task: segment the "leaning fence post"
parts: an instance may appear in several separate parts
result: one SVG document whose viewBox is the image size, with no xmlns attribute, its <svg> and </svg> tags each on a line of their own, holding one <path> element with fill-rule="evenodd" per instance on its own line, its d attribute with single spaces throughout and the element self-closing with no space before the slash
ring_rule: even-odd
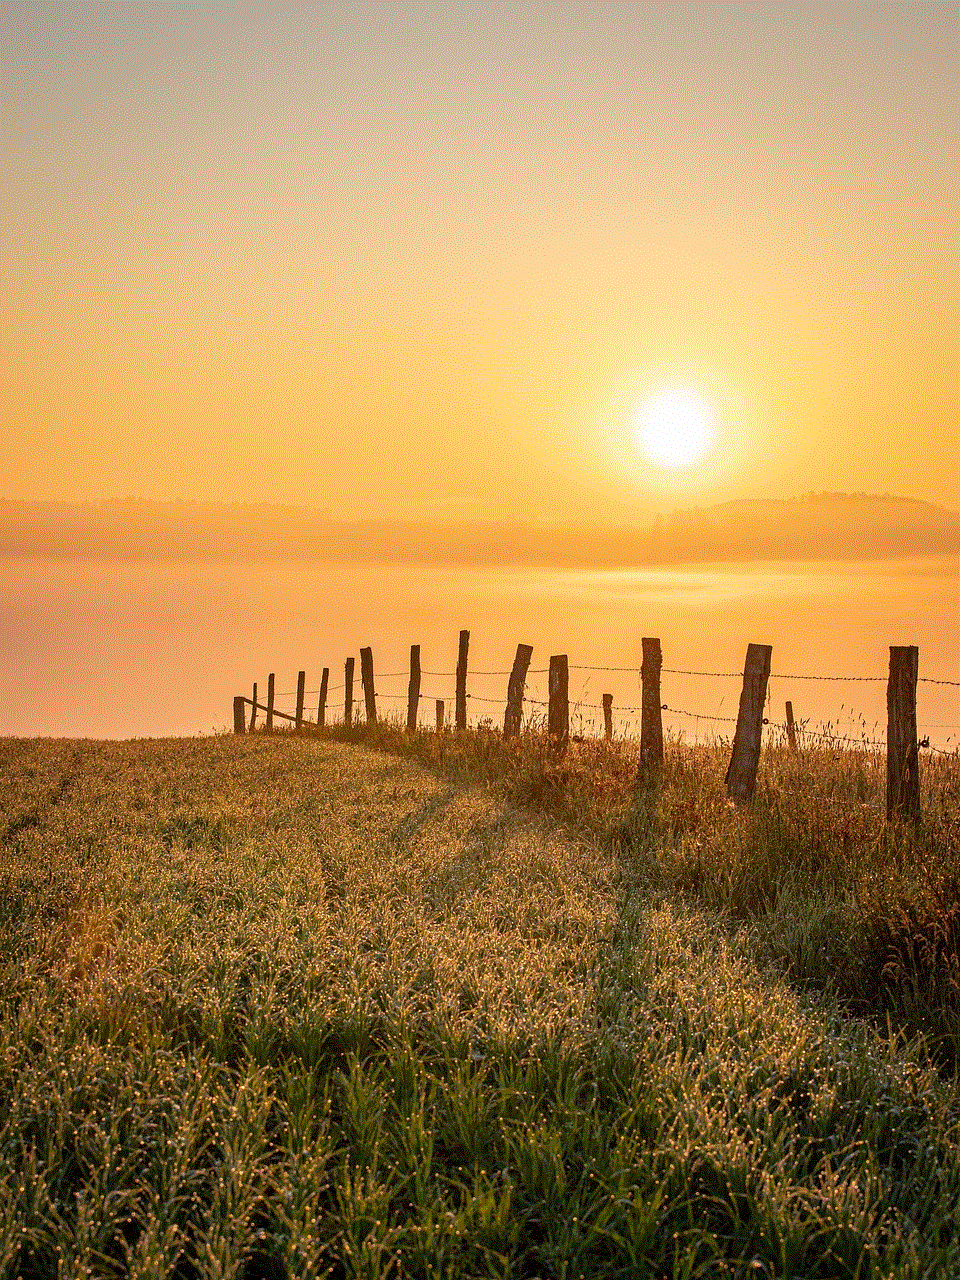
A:
<svg viewBox="0 0 960 1280">
<path fill-rule="evenodd" d="M 886 811 L 888 821 L 899 818 L 915 822 L 921 820 L 916 698 L 918 675 L 918 646 L 891 646 L 887 694 L 887 772 Z"/>
<path fill-rule="evenodd" d="M 519 734 L 521 725 L 523 693 L 526 676 L 532 654 L 532 646 L 519 643 L 508 684 L 507 701 L 504 719 L 503 735 L 506 740 Z"/>
<path fill-rule="evenodd" d="M 325 723 L 325 712 L 327 696 L 329 673 L 329 668 L 325 667 L 322 670 L 319 694 L 317 723 L 319 727 L 324 727 Z"/>
<path fill-rule="evenodd" d="M 548 736 L 562 751 L 568 746 L 569 732 L 568 659 L 567 655 L 550 656 L 548 684 Z"/>
<path fill-rule="evenodd" d="M 785 705 L 786 707 L 786 730 L 789 747 L 796 752 L 798 745 L 792 702 L 788 700 Z"/>
<path fill-rule="evenodd" d="M 258 705 L 257 701 L 258 685 L 254 681 L 252 691 L 252 703 L 249 727 L 249 732 L 254 732 L 257 717 Z"/>
<path fill-rule="evenodd" d="M 726 774 L 727 794 L 737 803 L 748 803 L 752 801 L 755 790 L 760 754 L 764 705 L 770 671 L 772 646 L 750 643 L 746 654 L 737 721 L 731 757 Z"/>
<path fill-rule="evenodd" d="M 435 699 L 436 725 L 436 729 L 438 733 L 444 732 L 444 700 L 440 699 Z"/>
<path fill-rule="evenodd" d="M 602 703 L 604 722 L 604 740 L 608 743 L 612 741 L 612 712 L 613 694 L 605 693 L 602 697 Z"/>
<path fill-rule="evenodd" d="M 412 645 L 410 652 L 410 671 L 408 691 L 407 732 L 411 734 L 416 732 L 421 679 L 420 652 L 420 645 Z"/>
<path fill-rule="evenodd" d="M 345 662 L 344 687 L 344 725 L 350 728 L 352 721 L 354 666 L 354 659 L 351 655 Z"/>
<path fill-rule="evenodd" d="M 303 726 L 304 712 L 305 682 L 305 672 L 301 670 L 298 674 L 296 710 L 295 729 L 300 732 Z"/>
<path fill-rule="evenodd" d="M 233 702 L 234 724 L 234 734 L 244 734 L 246 726 L 246 715 L 245 708 L 246 700 L 243 695 L 234 696 Z"/>
<path fill-rule="evenodd" d="M 459 731 L 466 729 L 467 720 L 466 699 L 466 682 L 469 640 L 470 634 L 469 630 L 461 630 L 459 634 L 459 644 L 456 677 L 455 728 Z"/>
<path fill-rule="evenodd" d="M 375 697 L 372 649 L 368 647 L 360 649 L 361 667 L 361 677 L 364 691 L 366 722 L 370 724 L 375 724 L 377 720 Z"/>
<path fill-rule="evenodd" d="M 268 677 L 267 707 L 266 712 L 265 729 L 270 733 L 273 729 L 273 722 L 275 698 L 275 673 L 270 673 Z"/>
<path fill-rule="evenodd" d="M 662 662 L 661 644 L 659 638 L 642 638 L 641 697 L 641 725 L 640 756 L 641 766 L 646 769 L 655 768 L 663 762 L 663 738 L 660 681 Z"/>
</svg>

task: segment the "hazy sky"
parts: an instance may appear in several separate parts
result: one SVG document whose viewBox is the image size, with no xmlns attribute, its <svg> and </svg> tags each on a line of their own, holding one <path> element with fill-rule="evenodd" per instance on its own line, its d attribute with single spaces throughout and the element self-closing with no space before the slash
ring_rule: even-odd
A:
<svg viewBox="0 0 960 1280">
<path fill-rule="evenodd" d="M 2 3 L 3 341 L 0 497 L 81 499 L 123 496 L 301 501 L 343 516 L 376 514 L 617 521 L 679 505 L 819 490 L 885 491 L 960 506 L 960 379 L 958 375 L 959 22 L 957 4 L 569 4 L 25 5 Z M 664 383 L 698 390 L 719 415 L 720 441 L 709 459 L 682 472 L 656 470 L 635 451 L 630 426 L 638 398 Z"/>
</svg>

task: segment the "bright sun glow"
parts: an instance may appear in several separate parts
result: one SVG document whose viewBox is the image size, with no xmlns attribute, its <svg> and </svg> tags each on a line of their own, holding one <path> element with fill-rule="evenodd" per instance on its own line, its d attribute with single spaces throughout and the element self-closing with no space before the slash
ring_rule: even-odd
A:
<svg viewBox="0 0 960 1280">
<path fill-rule="evenodd" d="M 716 442 L 717 430 L 713 408 L 705 398 L 697 392 L 678 387 L 668 387 L 651 394 L 638 407 L 633 426 L 636 442 L 643 455 L 657 467 L 679 471 L 692 466 L 708 454 Z"/>
</svg>

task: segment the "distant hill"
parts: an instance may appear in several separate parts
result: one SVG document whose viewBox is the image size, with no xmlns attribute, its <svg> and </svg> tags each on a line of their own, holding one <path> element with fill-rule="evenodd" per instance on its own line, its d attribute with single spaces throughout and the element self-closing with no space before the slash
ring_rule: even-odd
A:
<svg viewBox="0 0 960 1280">
<path fill-rule="evenodd" d="M 928 503 L 884 495 L 817 493 L 789 500 L 742 500 L 713 507 L 680 511 L 649 529 L 648 557 L 654 560 L 685 561 L 694 559 L 747 561 L 769 559 L 881 559 L 960 553 L 960 514 Z"/>
<path fill-rule="evenodd" d="M 960 554 L 960 513 L 919 501 L 883 495 L 819 493 L 788 500 L 742 500 L 715 506 L 682 510 L 632 528 L 553 527 L 527 524 L 423 522 L 392 520 L 338 521 L 310 508 L 264 504 L 165 503 L 131 500 L 84 503 L 0 501 L 0 555 L 9 558 L 39 557 L 60 560 L 114 560 L 144 562 L 272 562 L 377 561 L 401 563 L 614 567 L 701 562 L 783 560 L 867 560 Z"/>
</svg>

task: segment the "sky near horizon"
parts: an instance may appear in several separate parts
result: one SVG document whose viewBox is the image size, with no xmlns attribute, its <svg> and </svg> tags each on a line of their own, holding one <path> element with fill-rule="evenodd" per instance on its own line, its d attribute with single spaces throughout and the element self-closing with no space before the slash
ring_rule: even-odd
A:
<svg viewBox="0 0 960 1280">
<path fill-rule="evenodd" d="M 888 492 L 960 507 L 958 186 L 960 16 L 952 4 L 504 4 L 80 5 L 4 3 L 0 8 L 2 55 L 2 498 L 83 500 L 118 497 L 301 502 L 343 517 L 381 516 L 620 523 L 678 506 L 829 490 Z M 638 452 L 631 427 L 643 397 L 667 385 L 701 395 L 715 416 L 716 448 L 684 468 L 659 467 Z"/>
</svg>

